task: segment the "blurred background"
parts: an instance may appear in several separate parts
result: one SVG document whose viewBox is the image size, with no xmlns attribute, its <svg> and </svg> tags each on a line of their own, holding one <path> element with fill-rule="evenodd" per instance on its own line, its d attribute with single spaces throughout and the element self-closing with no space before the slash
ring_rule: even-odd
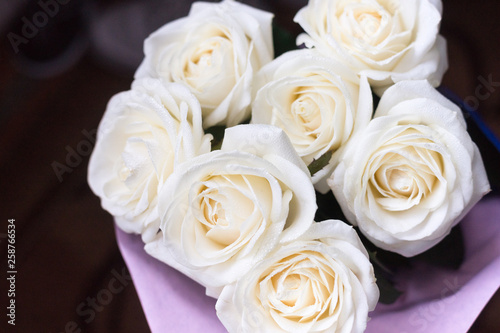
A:
<svg viewBox="0 0 500 333">
<path fill-rule="evenodd" d="M 191 1 L 152 0 L 142 1 L 86 0 L 0 0 L 0 35 L 2 39 L 0 58 L 0 198 L 2 205 L 0 226 L 2 299 L 6 296 L 7 238 L 7 219 L 15 219 L 16 237 L 16 327 L 7 327 L 7 332 L 148 332 L 148 326 L 132 282 L 116 244 L 112 217 L 101 209 L 99 199 L 90 191 L 86 180 L 87 164 L 95 139 L 96 129 L 110 96 L 130 87 L 135 69 L 143 58 L 142 42 L 151 32 L 172 19 L 187 15 Z M 496 0 L 471 1 L 465 0 L 444 0 L 442 32 L 448 42 L 450 67 L 442 83 L 475 108 L 495 134 L 500 138 L 500 2 Z M 306 4 L 306 0 L 243 1 L 276 14 L 275 23 L 296 35 L 302 31 L 292 20 L 296 12 Z M 469 332 L 500 332 L 500 295 L 498 291 Z M 493 82 L 487 89 L 479 88 L 486 81 Z M 3 318 L 0 327 L 8 326 Z"/>
</svg>

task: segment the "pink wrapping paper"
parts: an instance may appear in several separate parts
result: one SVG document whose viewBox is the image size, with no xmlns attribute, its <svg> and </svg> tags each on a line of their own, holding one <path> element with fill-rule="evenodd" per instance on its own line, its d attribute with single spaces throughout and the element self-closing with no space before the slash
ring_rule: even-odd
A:
<svg viewBox="0 0 500 333">
<path fill-rule="evenodd" d="M 500 286 L 500 197 L 482 199 L 461 222 L 465 243 L 465 260 L 459 271 L 447 270 L 422 264 L 407 272 L 401 272 L 397 278 L 398 285 L 404 292 L 397 302 L 389 306 L 381 304 L 371 314 L 372 319 L 368 323 L 367 333 L 390 332 L 406 333 L 419 332 L 459 333 L 467 331 L 491 297 Z M 118 244 L 129 269 L 152 332 L 226 332 L 215 313 L 215 299 L 205 296 L 204 288 L 173 269 L 146 254 L 143 249 L 143 244 L 139 236 L 127 234 L 116 228 Z"/>
</svg>

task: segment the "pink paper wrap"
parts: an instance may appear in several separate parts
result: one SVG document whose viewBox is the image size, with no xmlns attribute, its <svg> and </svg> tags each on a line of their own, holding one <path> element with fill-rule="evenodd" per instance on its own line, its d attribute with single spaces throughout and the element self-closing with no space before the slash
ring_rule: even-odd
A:
<svg viewBox="0 0 500 333">
<path fill-rule="evenodd" d="M 447 270 L 422 264 L 411 271 L 401 272 L 397 278 L 399 287 L 403 289 L 404 293 L 395 304 L 389 306 L 381 304 L 371 314 L 366 333 L 419 332 L 459 333 L 467 331 L 491 297 L 500 286 L 500 197 L 483 198 L 461 222 L 465 243 L 465 261 L 458 271 Z M 180 273 L 146 254 L 143 249 L 143 244 L 139 236 L 127 234 L 118 229 L 116 231 L 119 247 L 130 271 L 147 319 L 152 332 L 202 332 L 206 333 L 225 332 L 224 328 L 218 320 L 215 310 L 215 300 L 206 296 L 202 287 Z"/>
</svg>

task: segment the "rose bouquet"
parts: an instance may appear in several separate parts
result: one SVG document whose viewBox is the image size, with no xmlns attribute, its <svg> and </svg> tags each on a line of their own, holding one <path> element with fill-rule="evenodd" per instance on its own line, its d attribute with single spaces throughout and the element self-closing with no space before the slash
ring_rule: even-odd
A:
<svg viewBox="0 0 500 333">
<path fill-rule="evenodd" d="M 185 300 L 177 299 L 171 286 L 196 281 L 216 302 L 214 307 L 221 323 L 231 332 L 364 332 L 376 304 L 396 302 L 407 296 L 410 289 L 401 288 L 399 267 L 407 267 L 413 258 L 425 256 L 457 232 L 455 227 L 490 188 L 479 150 L 468 133 L 461 109 L 435 89 L 447 68 L 446 43 L 439 33 L 441 2 L 428 0 L 400 1 L 339 1 L 311 0 L 294 18 L 306 32 L 296 39 L 300 48 L 286 51 L 274 58 L 272 14 L 229 0 L 218 3 L 195 2 L 188 16 L 164 25 L 144 41 L 145 58 L 136 73 L 131 89 L 112 97 L 99 127 L 97 143 L 89 165 L 89 184 L 123 232 L 141 235 L 140 242 L 118 232 L 124 256 L 139 265 L 143 281 L 152 287 L 156 302 L 182 308 Z M 162 275 L 170 267 L 183 274 L 182 278 Z M 138 256 L 134 247 L 142 247 L 150 257 Z M 194 309 L 207 301 L 186 304 Z M 161 332 L 169 329 L 155 325 Z"/>
</svg>

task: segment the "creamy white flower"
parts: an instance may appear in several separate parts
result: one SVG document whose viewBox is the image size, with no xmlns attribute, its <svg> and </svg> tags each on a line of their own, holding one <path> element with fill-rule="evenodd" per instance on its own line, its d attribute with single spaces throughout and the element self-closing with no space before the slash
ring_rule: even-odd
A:
<svg viewBox="0 0 500 333">
<path fill-rule="evenodd" d="M 328 57 L 324 57 L 313 50 L 302 49 L 285 53 L 262 68 L 256 79 L 257 94 L 252 105 L 252 123 L 265 123 L 280 127 L 285 131 L 299 155 L 307 165 L 328 152 L 334 153 L 328 166 L 313 176 L 313 183 L 320 192 L 330 191 L 325 181 L 337 163 L 340 150 L 354 133 L 367 125 L 372 115 L 372 94 L 365 77 L 360 79 L 352 71 Z"/>
<path fill-rule="evenodd" d="M 164 83 L 157 79 L 141 79 L 133 82 L 131 90 L 117 94 L 109 102 L 105 113 L 99 126 L 97 141 L 90 160 L 88 175 L 88 182 L 94 193 L 100 197 L 103 208 L 113 215 L 118 226 L 125 231 L 131 233 L 142 233 L 145 240 L 157 234 L 160 222 L 157 210 L 158 194 L 162 185 L 174 170 L 176 165 L 199 154 L 210 152 L 211 135 L 205 135 L 202 128 L 200 104 L 185 86 L 173 83 Z"/>
<path fill-rule="evenodd" d="M 269 254 L 267 258 L 253 267 L 250 272 L 235 283 L 224 288 L 216 304 L 217 315 L 229 332 L 312 332 L 353 333 L 365 331 L 369 311 L 375 309 L 379 296 L 379 291 L 375 281 L 374 272 L 366 251 L 353 228 L 338 220 L 328 220 L 312 225 L 309 231 L 298 239 L 282 245 Z"/>
<path fill-rule="evenodd" d="M 160 195 L 159 202 L 162 233 L 157 235 L 156 239 L 145 246 L 146 251 L 151 255 L 179 270 L 206 287 L 209 295 L 216 297 L 223 286 L 234 281 L 246 273 L 256 263 L 263 259 L 278 243 L 295 239 L 307 230 L 311 224 L 316 210 L 315 194 L 307 168 L 294 150 L 285 134 L 278 128 L 267 125 L 240 125 L 226 129 L 222 148 L 190 160 L 180 166 L 167 180 Z"/>
<path fill-rule="evenodd" d="M 294 20 L 301 25 L 307 34 L 300 35 L 297 41 L 300 44 L 304 43 L 309 47 L 315 47 L 342 62 L 360 74 L 368 77 L 372 86 L 379 95 L 392 84 L 404 80 L 413 80 L 428 79 L 435 87 L 439 85 L 448 65 L 447 60 L 446 41 L 439 33 L 442 8 L 441 0 L 310 0 L 307 6 L 298 12 Z"/>
<path fill-rule="evenodd" d="M 249 118 L 251 98 L 251 88 L 254 75 L 261 67 L 273 59 L 272 29 L 271 28 L 272 14 L 231 0 L 227 0 L 217 4 L 201 2 L 193 3 L 189 16 L 170 22 L 149 36 L 144 43 L 145 57 L 134 77 L 160 77 L 166 80 L 186 84 L 199 100 L 202 107 L 204 128 L 216 125 L 234 126 Z"/>
<path fill-rule="evenodd" d="M 378 247 L 412 257 L 430 248 L 442 240 L 480 198 L 489 191 L 489 184 L 479 151 L 467 132 L 465 122 L 459 108 L 440 94 L 427 81 L 406 81 L 397 84 L 387 90 L 382 97 L 373 119 L 365 130 L 353 138 L 345 149 L 343 159 L 331 177 L 329 183 L 348 220 L 355 225 Z"/>
</svg>

